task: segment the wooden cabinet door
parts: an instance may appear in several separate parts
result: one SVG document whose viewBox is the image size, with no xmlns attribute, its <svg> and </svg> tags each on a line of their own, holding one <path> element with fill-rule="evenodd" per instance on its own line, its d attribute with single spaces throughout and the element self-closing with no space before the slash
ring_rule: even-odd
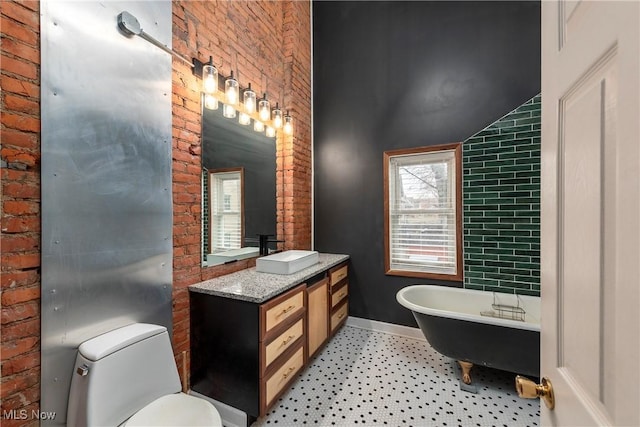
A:
<svg viewBox="0 0 640 427">
<path fill-rule="evenodd" d="M 326 341 L 328 337 L 329 294 L 328 289 L 329 279 L 324 279 L 319 282 L 307 288 L 308 300 L 308 354 L 311 358 L 316 352 Z"/>
</svg>

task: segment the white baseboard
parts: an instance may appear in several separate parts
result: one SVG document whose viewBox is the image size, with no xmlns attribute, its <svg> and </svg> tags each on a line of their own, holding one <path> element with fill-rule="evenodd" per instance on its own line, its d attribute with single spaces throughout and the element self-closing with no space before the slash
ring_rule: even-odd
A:
<svg viewBox="0 0 640 427">
<path fill-rule="evenodd" d="M 425 341 L 426 340 L 421 330 L 417 328 L 394 324 L 350 316 L 347 319 L 345 324 L 348 326 L 380 332 Z"/>
</svg>

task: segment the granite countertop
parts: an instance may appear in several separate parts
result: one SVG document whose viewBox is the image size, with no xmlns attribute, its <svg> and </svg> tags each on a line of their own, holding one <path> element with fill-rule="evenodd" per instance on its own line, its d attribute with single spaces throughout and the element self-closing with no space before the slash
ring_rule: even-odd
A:
<svg viewBox="0 0 640 427">
<path fill-rule="evenodd" d="M 266 273 L 256 271 L 255 267 L 218 277 L 189 286 L 189 291 L 258 303 L 264 302 L 299 284 L 323 271 L 339 264 L 350 258 L 348 255 L 319 253 L 319 263 L 289 275 L 282 275 Z"/>
</svg>

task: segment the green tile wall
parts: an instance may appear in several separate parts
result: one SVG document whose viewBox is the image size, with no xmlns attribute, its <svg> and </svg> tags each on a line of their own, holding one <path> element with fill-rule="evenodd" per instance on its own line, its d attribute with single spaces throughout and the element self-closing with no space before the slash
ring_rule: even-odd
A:
<svg viewBox="0 0 640 427">
<path fill-rule="evenodd" d="M 533 98 L 470 138 L 463 142 L 463 198 L 464 284 L 465 288 L 533 295 L 540 295 L 540 115 L 541 109 L 540 94 Z"/>
</svg>

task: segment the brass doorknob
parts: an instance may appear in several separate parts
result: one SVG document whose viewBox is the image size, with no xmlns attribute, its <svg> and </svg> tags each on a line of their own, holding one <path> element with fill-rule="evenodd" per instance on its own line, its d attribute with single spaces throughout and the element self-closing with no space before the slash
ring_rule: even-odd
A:
<svg viewBox="0 0 640 427">
<path fill-rule="evenodd" d="M 525 377 L 518 375 L 515 379 L 515 386 L 519 397 L 529 399 L 541 397 L 549 409 L 553 410 L 555 406 L 555 400 L 551 381 L 547 377 L 542 377 L 541 384 L 537 384 L 533 381 Z"/>
</svg>

